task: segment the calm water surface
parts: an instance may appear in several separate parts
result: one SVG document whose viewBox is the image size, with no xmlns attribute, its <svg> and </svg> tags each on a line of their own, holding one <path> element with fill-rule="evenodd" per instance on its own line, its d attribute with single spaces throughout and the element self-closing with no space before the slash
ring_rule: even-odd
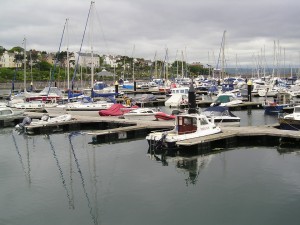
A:
<svg viewBox="0 0 300 225">
<path fill-rule="evenodd" d="M 300 192 L 300 153 L 297 149 L 284 154 L 276 148 L 262 147 L 243 147 L 204 156 L 169 157 L 163 162 L 147 154 L 148 146 L 144 139 L 112 144 L 90 145 L 91 137 L 84 134 L 55 134 L 48 136 L 35 136 L 19 135 L 10 128 L 0 130 L 1 149 L 0 154 L 0 224 L 19 225 L 39 225 L 68 224 L 77 225 L 99 224 L 112 225 L 131 224 L 162 225 L 201 224 L 205 225 L 230 224 L 274 224 L 299 224 Z M 252 118 L 257 115 L 252 110 Z"/>
</svg>

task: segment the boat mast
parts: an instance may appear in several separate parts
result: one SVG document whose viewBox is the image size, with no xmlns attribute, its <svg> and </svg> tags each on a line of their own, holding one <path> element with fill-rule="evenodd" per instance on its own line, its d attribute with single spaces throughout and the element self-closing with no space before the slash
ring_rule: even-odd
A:
<svg viewBox="0 0 300 225">
<path fill-rule="evenodd" d="M 135 46 L 134 44 L 133 48 L 132 57 L 132 67 L 133 71 L 132 72 L 132 78 L 134 83 L 135 79 L 135 75 L 134 72 L 135 68 L 134 70 L 134 63 L 135 65 L 134 60 Z"/>
<path fill-rule="evenodd" d="M 69 91 L 70 87 L 70 81 L 69 78 L 70 80 L 69 68 L 70 70 L 69 65 L 69 38 L 68 23 L 69 19 L 68 18 L 66 19 L 67 23 L 66 21 L 67 35 L 67 88 Z"/>
<path fill-rule="evenodd" d="M 183 51 L 182 52 L 182 79 L 184 76 L 184 72 L 183 59 L 184 61 Z"/>
<path fill-rule="evenodd" d="M 93 92 L 94 78 L 94 67 L 93 52 L 93 12 L 94 14 L 93 9 L 94 2 L 92 0 L 91 5 L 91 10 L 92 8 L 91 13 L 91 88 Z"/>
<path fill-rule="evenodd" d="M 154 72 L 155 70 L 154 75 L 156 79 L 158 78 L 157 65 L 157 51 L 155 51 L 154 62 Z"/>
<path fill-rule="evenodd" d="M 168 48 L 166 48 L 166 52 L 165 63 L 165 81 L 169 80 L 168 79 Z"/>
<path fill-rule="evenodd" d="M 24 37 L 24 94 L 26 91 L 26 37 Z"/>
<path fill-rule="evenodd" d="M 176 76 L 178 80 L 179 73 L 178 69 L 179 71 L 178 64 L 178 57 L 177 59 L 178 53 L 178 49 L 176 52 L 176 69 L 177 67 L 176 74 L 177 72 Z"/>
<path fill-rule="evenodd" d="M 224 30 L 222 44 L 222 66 L 221 75 L 221 79 L 224 79 L 224 72 L 225 58 L 225 38 L 226 30 Z"/>
</svg>

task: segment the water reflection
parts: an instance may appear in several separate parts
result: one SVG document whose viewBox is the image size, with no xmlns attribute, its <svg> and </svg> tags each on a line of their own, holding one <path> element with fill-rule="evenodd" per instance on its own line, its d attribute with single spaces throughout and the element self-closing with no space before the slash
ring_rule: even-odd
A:
<svg viewBox="0 0 300 225">
<path fill-rule="evenodd" d="M 14 132 L 13 131 L 11 132 L 12 136 L 14 145 L 23 171 L 26 179 L 29 185 L 30 186 L 32 182 L 31 179 L 31 173 L 30 160 L 30 156 L 28 142 L 28 138 L 26 137 L 24 137 L 26 141 L 26 159 L 27 164 L 25 167 L 25 163 L 23 161 L 23 157 L 16 139 Z M 27 169 L 26 167 L 27 166 Z"/>
<path fill-rule="evenodd" d="M 73 184 L 72 179 L 73 181 L 72 176 L 73 172 L 72 165 L 72 160 L 70 157 L 70 190 L 72 191 L 69 191 L 69 190 L 66 183 L 66 179 L 64 178 L 64 174 L 61 166 L 57 155 L 56 152 L 55 148 L 51 140 L 50 135 L 46 135 L 45 138 L 46 139 L 49 141 L 51 152 L 52 150 L 53 157 L 55 160 L 59 173 L 62 183 L 63 187 L 65 190 L 67 195 L 69 207 L 70 209 L 74 209 L 75 208 L 74 204 L 74 200 L 72 184 Z"/>
<path fill-rule="evenodd" d="M 80 167 L 80 164 L 75 152 L 74 146 L 72 142 L 72 138 L 79 135 L 83 135 L 81 133 L 75 132 L 70 134 L 69 133 L 68 140 L 69 138 L 69 143 L 71 148 L 77 169 L 78 173 L 79 173 L 83 190 L 85 197 L 87 201 L 88 209 L 89 207 L 89 212 L 93 221 L 94 224 L 98 224 L 98 214 L 97 210 L 92 208 L 90 198 L 88 194 L 83 173 Z M 96 184 L 96 170 L 94 170 L 95 174 L 94 179 L 94 184 Z M 97 202 L 97 198 L 95 200 L 95 202 Z M 97 194 L 94 196 L 97 197 Z M 96 188 L 95 188 L 96 190 L 98 189 Z M 95 160 L 94 163 L 95 165 Z"/>
<path fill-rule="evenodd" d="M 185 182 L 187 186 L 191 184 L 192 185 L 196 185 L 200 172 L 208 165 L 212 158 L 213 158 L 214 154 L 192 155 L 188 155 L 182 156 L 181 157 L 180 152 L 175 152 L 171 150 L 168 150 L 164 149 L 160 151 L 150 150 L 150 147 L 148 150 L 148 154 L 150 158 L 151 159 L 162 163 L 163 166 L 167 166 L 170 164 L 174 164 L 176 168 L 176 170 L 182 173 L 187 174 L 187 177 L 185 178 Z"/>
<path fill-rule="evenodd" d="M 183 172 L 183 173 L 188 174 L 188 177 L 185 179 L 186 185 L 187 186 L 191 184 L 194 185 L 197 183 L 200 172 L 208 165 L 211 160 L 213 156 L 214 155 L 200 155 L 198 156 L 181 158 L 183 157 L 176 157 L 172 160 L 176 162 L 176 168 L 177 168 Z"/>
<path fill-rule="evenodd" d="M 51 163 L 51 159 L 52 157 L 55 164 L 54 169 L 56 168 L 59 175 L 59 182 L 62 186 L 67 199 L 69 209 L 73 211 L 76 207 L 75 200 L 75 193 L 78 195 L 79 193 L 75 191 L 73 187 L 76 180 L 74 178 L 78 175 L 83 192 L 83 195 L 86 201 L 90 217 L 93 224 L 100 224 L 99 220 L 98 193 L 97 182 L 96 151 L 95 146 L 90 149 L 86 136 L 79 132 L 69 133 L 71 134 L 65 134 L 65 143 L 57 143 L 58 137 L 57 135 L 29 136 L 23 133 L 21 134 L 11 130 L 12 144 L 13 148 L 14 148 L 23 173 L 27 182 L 30 186 L 38 183 L 32 183 L 31 170 L 31 158 L 35 159 L 41 155 L 47 153 L 44 143 L 48 144 L 50 152 L 50 160 L 46 161 Z M 86 162 L 83 162 L 83 168 L 80 162 L 86 160 L 84 155 L 82 159 L 82 152 L 86 150 L 86 159 L 88 167 L 86 168 Z M 76 143 L 80 142 L 83 145 L 73 144 L 73 143 L 77 137 Z M 36 147 L 35 138 L 38 138 L 38 143 Z M 82 205 L 78 205 L 77 209 L 81 210 Z M 42 177 L 47 177 L 47 174 L 43 174 Z M 34 150 L 38 147 L 38 151 Z M 77 199 L 81 199 L 79 195 Z M 41 142 L 42 139 L 46 142 Z M 42 183 L 38 185 L 45 185 Z M 37 168 L 34 165 L 33 168 Z"/>
</svg>

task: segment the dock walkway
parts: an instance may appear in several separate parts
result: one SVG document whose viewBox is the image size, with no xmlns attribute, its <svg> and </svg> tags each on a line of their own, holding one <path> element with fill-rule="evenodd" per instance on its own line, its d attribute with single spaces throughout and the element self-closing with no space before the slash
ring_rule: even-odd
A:
<svg viewBox="0 0 300 225">
<path fill-rule="evenodd" d="M 92 143 L 98 143 L 113 142 L 126 139 L 145 138 L 146 135 L 153 131 L 160 130 L 168 130 L 172 129 L 174 125 L 174 121 L 154 121 L 128 120 L 117 117 L 98 117 L 74 116 L 74 120 L 55 124 L 37 126 L 33 125 L 26 126 L 26 132 L 33 135 L 43 133 L 77 131 L 79 130 L 92 137 Z M 278 123 L 273 125 L 269 125 L 240 127 L 222 127 L 221 125 L 222 132 L 217 134 L 177 142 L 178 146 L 186 149 L 219 148 L 226 148 L 235 146 L 252 145 L 263 145 L 278 146 L 287 143 L 294 147 L 298 147 L 300 143 L 300 132 L 296 131 L 284 130 L 278 129 Z"/>
</svg>

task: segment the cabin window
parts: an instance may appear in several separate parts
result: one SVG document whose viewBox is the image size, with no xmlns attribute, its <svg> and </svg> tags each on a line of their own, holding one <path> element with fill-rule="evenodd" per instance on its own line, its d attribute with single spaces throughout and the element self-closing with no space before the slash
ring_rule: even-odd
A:
<svg viewBox="0 0 300 225">
<path fill-rule="evenodd" d="M 208 121 L 203 118 L 198 119 L 200 120 L 200 124 L 203 125 L 209 124 L 208 123 Z"/>
<path fill-rule="evenodd" d="M 197 120 L 196 118 L 186 117 L 179 117 L 178 122 L 178 133 L 181 134 L 187 134 L 196 132 L 197 128 Z"/>
<path fill-rule="evenodd" d="M 8 110 L 4 110 L 0 112 L 0 115 L 8 115 L 12 113 Z"/>
<path fill-rule="evenodd" d="M 300 108 L 299 107 L 295 107 L 294 110 L 297 114 L 298 113 L 300 112 Z"/>
<path fill-rule="evenodd" d="M 192 118 L 192 120 L 193 126 L 197 126 L 197 119 L 196 118 Z"/>
<path fill-rule="evenodd" d="M 184 125 L 191 125 L 192 123 L 191 118 L 184 118 Z"/>
</svg>

